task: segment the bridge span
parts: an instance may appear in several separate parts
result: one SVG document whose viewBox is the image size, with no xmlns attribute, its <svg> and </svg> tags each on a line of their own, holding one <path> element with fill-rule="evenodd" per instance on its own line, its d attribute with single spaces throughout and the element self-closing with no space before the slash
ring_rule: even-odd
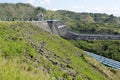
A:
<svg viewBox="0 0 120 80">
<path fill-rule="evenodd" d="M 77 40 L 120 40 L 120 35 L 107 35 L 93 34 L 78 34 L 74 32 L 70 31 L 68 32 L 77 36 L 74 38 Z"/>
</svg>

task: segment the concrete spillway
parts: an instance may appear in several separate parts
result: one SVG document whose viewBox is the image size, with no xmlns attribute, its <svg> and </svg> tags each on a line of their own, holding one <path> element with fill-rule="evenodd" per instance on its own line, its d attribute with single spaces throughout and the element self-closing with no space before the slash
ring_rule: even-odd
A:
<svg viewBox="0 0 120 80">
<path fill-rule="evenodd" d="M 36 24 L 36 25 L 46 31 L 57 35 L 67 39 L 74 40 L 120 40 L 120 35 L 105 35 L 91 34 L 78 34 L 74 32 L 71 31 L 65 24 L 60 21 L 53 20 L 49 20 L 47 21 L 32 21 L 32 23 Z"/>
</svg>

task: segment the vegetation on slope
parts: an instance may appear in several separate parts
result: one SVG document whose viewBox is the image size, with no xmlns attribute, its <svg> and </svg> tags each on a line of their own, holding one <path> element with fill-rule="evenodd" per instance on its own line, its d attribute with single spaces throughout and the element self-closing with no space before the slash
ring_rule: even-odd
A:
<svg viewBox="0 0 120 80">
<path fill-rule="evenodd" d="M 49 80 L 50 75 L 46 72 L 43 72 L 42 68 L 36 69 L 38 68 L 34 68 L 32 64 L 29 62 L 25 62 L 18 57 L 11 59 L 6 59 L 1 56 L 2 52 L 0 55 L 0 63 L 1 61 L 0 68 L 0 80 Z"/>
<path fill-rule="evenodd" d="M 75 46 L 79 47 L 81 49 L 95 53 L 109 58 L 120 61 L 120 41 L 118 40 L 114 41 L 116 40 L 112 40 L 100 41 L 96 40 L 98 41 L 92 40 L 94 41 L 82 41 L 80 40 L 74 41 L 75 40 L 71 41 L 74 45 L 75 43 Z"/>
<path fill-rule="evenodd" d="M 108 80 L 110 79 L 115 80 L 119 80 L 119 72 L 116 70 L 109 68 L 106 67 L 100 64 L 91 58 L 84 55 L 83 51 L 75 47 L 69 42 L 59 37 L 48 33 L 43 31 L 39 28 L 30 23 L 26 22 L 0 22 L 0 63 L 1 61 L 0 68 L 0 79 L 3 80 L 51 80 L 64 80 L 91 80 Z M 93 62 L 97 64 L 92 64 Z"/>
<path fill-rule="evenodd" d="M 7 3 L 0 3 L 0 20 L 4 21 L 8 21 L 21 20 L 26 20 L 24 21 L 29 20 L 38 20 L 38 16 L 37 18 L 38 14 L 40 14 L 41 12 L 45 12 L 44 8 L 39 7 L 35 8 L 35 7 L 29 4 L 19 3 L 15 4 Z"/>
</svg>

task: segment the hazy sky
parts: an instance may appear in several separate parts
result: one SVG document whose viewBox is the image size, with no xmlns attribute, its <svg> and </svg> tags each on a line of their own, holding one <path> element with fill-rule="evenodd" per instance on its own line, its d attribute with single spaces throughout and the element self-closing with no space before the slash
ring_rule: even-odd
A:
<svg viewBox="0 0 120 80">
<path fill-rule="evenodd" d="M 39 6 L 43 7 L 47 9 L 56 10 L 60 9 L 61 10 L 67 10 L 79 12 L 87 12 L 98 13 L 102 13 L 113 14 L 117 16 L 120 16 L 120 0 L 0 0 L 0 3 L 4 3 L 6 2 L 11 3 L 15 3 L 20 2 L 29 3 L 35 6 Z"/>
</svg>

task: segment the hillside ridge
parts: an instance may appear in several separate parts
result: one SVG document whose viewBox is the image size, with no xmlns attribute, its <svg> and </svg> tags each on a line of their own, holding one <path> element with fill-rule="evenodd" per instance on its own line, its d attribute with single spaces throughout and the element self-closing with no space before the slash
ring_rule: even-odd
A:
<svg viewBox="0 0 120 80">
<path fill-rule="evenodd" d="M 85 55 L 84 56 L 84 52 L 76 47 L 68 41 L 61 38 L 53 34 L 51 34 L 42 30 L 34 25 L 28 22 L 0 22 L 0 48 L 0 60 L 1 60 L 3 64 L 0 65 L 1 66 L 0 71 L 0 79 L 3 80 L 14 80 L 12 79 L 27 80 L 52 80 L 56 79 L 58 80 L 62 79 L 63 80 L 73 80 L 71 79 L 78 80 L 87 80 L 85 79 L 94 80 L 108 80 L 110 79 L 115 80 L 119 80 L 119 75 L 118 77 L 119 71 L 117 70 L 115 70 L 111 68 L 108 68 L 102 65 L 95 60 Z M 90 64 L 94 62 L 95 64 Z M 13 63 L 14 65 L 14 66 L 12 65 Z M 14 76 L 13 78 L 11 77 Z M 17 72 L 17 76 L 16 74 Z M 24 72 L 24 76 L 23 74 Z"/>
</svg>

